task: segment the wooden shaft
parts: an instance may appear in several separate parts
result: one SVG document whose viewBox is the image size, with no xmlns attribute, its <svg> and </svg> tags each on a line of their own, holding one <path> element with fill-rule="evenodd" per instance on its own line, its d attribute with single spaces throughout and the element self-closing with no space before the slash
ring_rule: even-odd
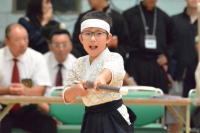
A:
<svg viewBox="0 0 200 133">
<path fill-rule="evenodd" d="M 115 87 L 106 85 L 98 85 L 98 88 L 99 90 L 110 91 L 119 93 L 120 89 L 120 88 Z M 94 82 L 90 81 L 86 81 L 86 84 L 84 86 L 85 88 L 89 88 L 89 89 L 94 87 Z"/>
</svg>

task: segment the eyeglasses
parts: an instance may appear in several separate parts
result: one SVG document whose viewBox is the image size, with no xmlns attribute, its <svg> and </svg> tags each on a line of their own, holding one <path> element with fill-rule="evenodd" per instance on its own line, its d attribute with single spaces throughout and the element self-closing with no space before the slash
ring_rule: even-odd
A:
<svg viewBox="0 0 200 133">
<path fill-rule="evenodd" d="M 13 41 L 17 44 L 20 44 L 24 42 L 28 42 L 28 38 L 24 38 L 26 39 L 18 39 Z"/>
<path fill-rule="evenodd" d="M 66 48 L 70 46 L 70 44 L 51 44 L 51 46 L 58 49 L 61 48 Z"/>
<path fill-rule="evenodd" d="M 107 34 L 107 32 L 100 31 L 92 32 L 87 31 L 85 32 L 81 32 L 82 36 L 85 38 L 91 38 L 93 34 L 95 37 L 96 38 L 100 38 L 105 34 Z"/>
</svg>

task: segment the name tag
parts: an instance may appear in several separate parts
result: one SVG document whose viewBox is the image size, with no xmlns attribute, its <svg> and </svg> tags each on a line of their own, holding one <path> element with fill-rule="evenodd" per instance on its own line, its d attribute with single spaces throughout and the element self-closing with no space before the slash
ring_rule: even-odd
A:
<svg viewBox="0 0 200 133">
<path fill-rule="evenodd" d="M 154 35 L 145 35 L 145 48 L 150 49 L 156 49 L 157 47 L 156 36 Z"/>
<path fill-rule="evenodd" d="M 29 88 L 33 87 L 32 86 L 32 80 L 30 79 L 22 79 L 22 84 L 25 84 L 23 85 Z"/>
</svg>

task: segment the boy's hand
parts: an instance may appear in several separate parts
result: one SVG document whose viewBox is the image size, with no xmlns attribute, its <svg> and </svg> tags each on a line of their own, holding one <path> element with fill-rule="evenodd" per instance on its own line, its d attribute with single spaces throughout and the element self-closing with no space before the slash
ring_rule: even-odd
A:
<svg viewBox="0 0 200 133">
<path fill-rule="evenodd" d="M 94 82 L 94 88 L 97 93 L 101 93 L 102 91 L 98 89 L 98 86 L 101 84 L 106 85 L 107 84 L 105 80 L 104 78 L 103 80 L 103 78 L 99 76 L 99 78 L 98 76 Z"/>
<path fill-rule="evenodd" d="M 98 77 L 95 79 L 94 84 L 94 88 L 98 94 L 99 93 L 103 92 L 98 89 L 98 85 L 103 84 L 101 85 L 105 85 L 109 84 L 112 78 L 112 74 L 110 70 L 106 68 L 104 68 Z"/>
<path fill-rule="evenodd" d="M 87 95 L 88 93 L 87 89 L 85 87 L 84 89 L 84 84 L 87 82 L 83 81 L 80 81 L 79 83 L 72 87 L 76 90 L 75 91 L 76 95 L 79 96 L 83 97 Z"/>
</svg>

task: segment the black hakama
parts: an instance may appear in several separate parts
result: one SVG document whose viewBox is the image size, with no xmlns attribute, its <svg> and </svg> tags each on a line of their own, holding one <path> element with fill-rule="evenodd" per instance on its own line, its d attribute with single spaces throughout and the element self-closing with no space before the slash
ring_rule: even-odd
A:
<svg viewBox="0 0 200 133">
<path fill-rule="evenodd" d="M 131 124 L 130 126 L 127 122 L 119 112 L 117 109 L 122 106 L 123 102 L 121 98 L 120 100 L 118 100 L 106 103 L 99 105 L 89 107 L 85 107 L 85 111 L 86 111 L 84 115 L 83 122 L 81 130 L 81 133 L 134 133 L 134 128 L 133 124 L 136 118 L 136 117 L 133 111 L 132 111 L 128 108 L 127 107 Z"/>
</svg>

